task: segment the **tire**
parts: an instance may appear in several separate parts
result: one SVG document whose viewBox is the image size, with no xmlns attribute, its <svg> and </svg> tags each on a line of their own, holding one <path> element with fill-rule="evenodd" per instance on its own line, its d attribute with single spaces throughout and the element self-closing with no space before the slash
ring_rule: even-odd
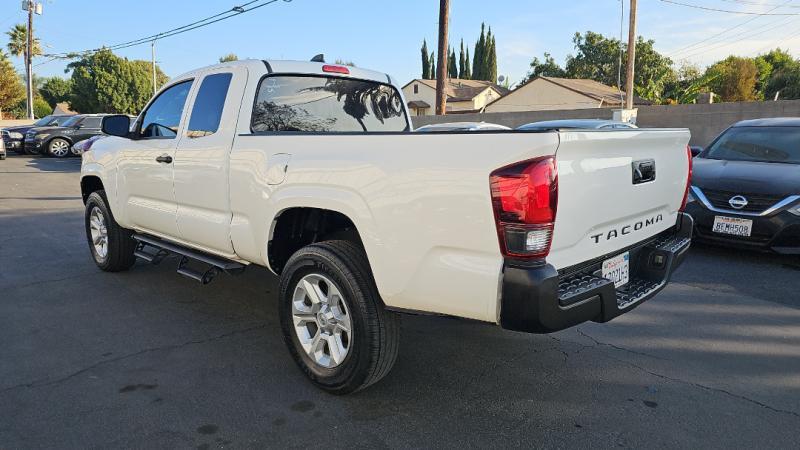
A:
<svg viewBox="0 0 800 450">
<path fill-rule="evenodd" d="M 136 258 L 134 254 L 136 244 L 132 237 L 132 232 L 119 226 L 115 220 L 109 208 L 106 196 L 104 191 L 95 191 L 88 196 L 85 209 L 85 225 L 87 240 L 93 258 L 97 266 L 102 270 L 108 272 L 116 272 L 128 270 L 135 262 Z M 105 227 L 105 245 L 95 245 L 95 239 L 102 234 L 100 224 Z"/>
<path fill-rule="evenodd" d="M 364 250 L 348 241 L 326 241 L 301 248 L 289 259 L 281 275 L 279 293 L 279 313 L 284 340 L 292 357 L 299 367 L 316 386 L 330 393 L 340 395 L 352 393 L 370 386 L 388 374 L 397 359 L 400 336 L 400 320 L 398 315 L 385 309 L 379 296 Z M 310 282 L 319 299 L 327 297 L 327 307 L 315 305 L 307 293 Z M 318 352 L 308 352 L 301 342 L 301 333 L 307 347 L 317 348 Z M 321 346 L 314 347 L 313 334 L 320 337 Z M 349 335 L 340 329 L 341 324 L 349 325 Z M 296 323 L 297 314 L 305 314 L 305 319 Z M 332 319 L 319 318 L 329 313 Z M 331 327 L 341 333 L 330 332 Z M 334 345 L 339 351 L 331 351 Z M 339 354 L 339 361 L 333 356 Z M 326 304 L 319 300 L 318 305 Z M 301 313 L 300 308 L 308 309 Z M 343 358 L 341 348 L 345 349 Z M 344 342 L 347 346 L 339 347 Z"/>
<path fill-rule="evenodd" d="M 58 158 L 63 158 L 67 157 L 71 155 L 71 147 L 70 142 L 66 140 L 61 138 L 53 138 L 47 145 L 47 155 Z"/>
</svg>

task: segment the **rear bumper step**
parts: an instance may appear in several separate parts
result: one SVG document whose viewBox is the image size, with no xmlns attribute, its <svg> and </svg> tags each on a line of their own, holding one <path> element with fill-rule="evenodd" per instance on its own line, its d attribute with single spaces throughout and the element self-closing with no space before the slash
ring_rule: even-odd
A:
<svg viewBox="0 0 800 450">
<path fill-rule="evenodd" d="M 136 234 L 131 237 L 138 242 L 134 255 L 153 264 L 160 264 L 166 257 L 174 254 L 180 256 L 180 261 L 177 269 L 177 273 L 205 284 L 210 283 L 216 275 L 222 272 L 233 274 L 238 274 L 244 271 L 246 266 L 240 263 L 195 250 L 155 237 L 141 234 Z M 196 262 L 207 266 L 201 270 L 189 266 L 190 262 Z"/>
<path fill-rule="evenodd" d="M 682 213 L 677 225 L 652 239 L 620 251 L 630 253 L 630 281 L 624 286 L 616 289 L 613 282 L 600 276 L 600 269 L 605 257 L 560 272 L 550 265 L 529 266 L 510 260 L 506 262 L 502 289 L 501 326 L 507 329 L 535 333 L 548 333 L 558 331 L 588 321 L 607 322 L 629 311 L 654 296 L 666 286 L 673 272 L 682 262 L 690 246 L 693 226 L 691 217 Z"/>
</svg>

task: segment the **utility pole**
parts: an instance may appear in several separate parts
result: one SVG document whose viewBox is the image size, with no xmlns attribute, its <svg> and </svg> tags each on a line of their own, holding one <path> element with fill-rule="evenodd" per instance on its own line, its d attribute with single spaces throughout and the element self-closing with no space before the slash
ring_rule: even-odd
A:
<svg viewBox="0 0 800 450">
<path fill-rule="evenodd" d="M 437 72 L 436 115 L 446 115 L 446 94 L 445 90 L 447 81 L 448 57 L 448 36 L 449 14 L 449 0 L 440 0 L 439 27 L 438 56 Z"/>
<path fill-rule="evenodd" d="M 157 91 L 156 72 L 155 46 L 155 41 L 154 39 L 151 43 L 151 48 L 152 70 L 152 76 L 153 94 L 155 97 L 155 95 Z"/>
<path fill-rule="evenodd" d="M 33 16 L 35 9 L 35 4 L 34 0 L 28 0 L 27 4 L 28 16 L 27 32 L 26 53 L 25 58 L 27 89 L 27 97 L 26 106 L 28 119 L 33 120 L 34 118 L 33 103 L 33 85 L 32 62 L 33 40 Z"/>
<path fill-rule="evenodd" d="M 625 107 L 628 111 L 633 109 L 634 91 L 634 72 L 636 52 L 635 46 L 636 44 L 636 27 L 637 5 L 637 0 L 630 0 L 630 17 L 629 28 L 628 51 L 628 56 L 626 74 L 626 97 Z"/>
</svg>

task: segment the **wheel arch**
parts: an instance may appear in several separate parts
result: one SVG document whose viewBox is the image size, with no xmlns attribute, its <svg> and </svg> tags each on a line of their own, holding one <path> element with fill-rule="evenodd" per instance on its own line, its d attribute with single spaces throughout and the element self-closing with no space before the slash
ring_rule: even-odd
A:
<svg viewBox="0 0 800 450">
<path fill-rule="evenodd" d="M 86 203 L 88 198 L 91 193 L 101 190 L 105 190 L 104 183 L 98 175 L 86 175 L 82 177 L 80 182 L 81 186 L 81 191 L 82 199 L 84 204 Z"/>
</svg>

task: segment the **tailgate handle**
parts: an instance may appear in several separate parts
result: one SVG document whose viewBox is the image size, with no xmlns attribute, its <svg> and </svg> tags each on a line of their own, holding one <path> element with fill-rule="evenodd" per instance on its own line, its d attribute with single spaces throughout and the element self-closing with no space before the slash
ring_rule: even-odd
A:
<svg viewBox="0 0 800 450">
<path fill-rule="evenodd" d="M 656 172 L 655 161 L 651 159 L 649 160 L 636 161 L 632 163 L 632 169 L 633 175 L 632 180 L 634 185 L 641 184 L 654 181 L 656 178 Z"/>
</svg>

